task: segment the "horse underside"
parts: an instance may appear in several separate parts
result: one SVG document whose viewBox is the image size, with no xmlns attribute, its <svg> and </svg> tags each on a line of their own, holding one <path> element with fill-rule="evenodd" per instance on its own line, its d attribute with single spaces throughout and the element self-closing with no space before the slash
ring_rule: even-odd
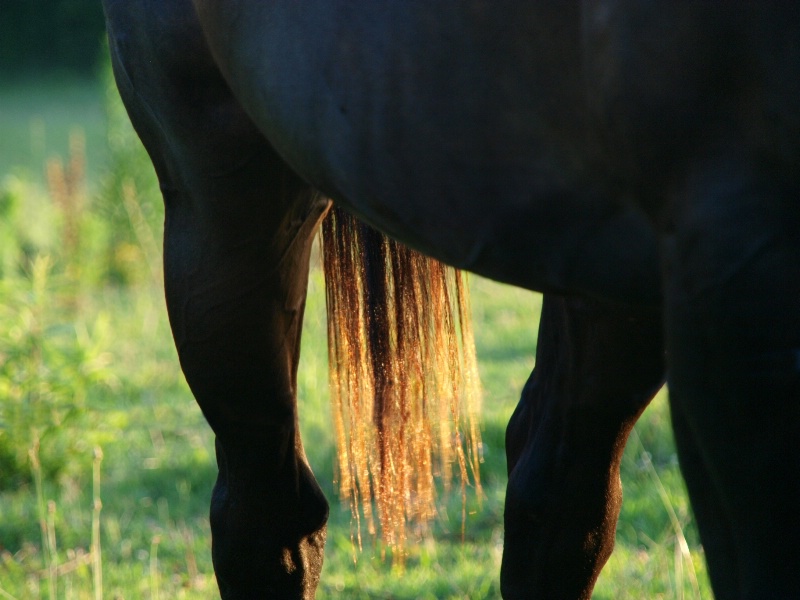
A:
<svg viewBox="0 0 800 600">
<path fill-rule="evenodd" d="M 800 181 L 800 8 L 767 3 L 571 3 L 555 7 L 525 3 L 452 5 L 441 15 L 425 2 L 360 5 L 322 1 L 311 4 L 240 2 L 234 11 L 224 2 L 104 0 L 115 76 L 129 114 L 155 165 L 165 199 L 165 287 L 171 326 L 186 379 L 216 436 L 219 474 L 211 502 L 214 565 L 223 598 L 313 598 L 321 572 L 328 507 L 307 462 L 297 426 L 296 378 L 311 240 L 333 197 L 337 204 L 394 237 L 450 264 L 545 293 L 535 368 L 506 431 L 509 475 L 501 581 L 504 598 L 588 598 L 612 545 L 620 503 L 619 462 L 630 429 L 669 371 L 671 413 L 680 461 L 704 546 L 715 595 L 720 598 L 797 598 L 798 537 L 800 388 Z M 362 352 L 376 357 L 405 336 L 360 333 L 362 344 L 334 347 L 333 357 Z M 385 280 L 407 292 L 422 284 L 418 271 L 399 270 Z M 389 388 L 406 372 L 372 368 L 368 387 Z M 361 275 L 334 274 L 333 283 L 370 290 L 369 259 Z M 340 471 L 359 496 L 369 480 L 357 465 Z M 383 268 L 405 250 L 381 240 Z M 388 318 L 362 298 L 362 316 L 367 322 Z M 336 372 L 340 382 L 356 373 L 346 367 Z M 457 340 L 450 347 L 457 354 L 470 344 Z M 342 419 L 343 429 L 357 429 L 356 420 Z M 457 315 L 456 291 L 446 304 Z M 372 297 L 393 303 L 385 289 Z"/>
</svg>

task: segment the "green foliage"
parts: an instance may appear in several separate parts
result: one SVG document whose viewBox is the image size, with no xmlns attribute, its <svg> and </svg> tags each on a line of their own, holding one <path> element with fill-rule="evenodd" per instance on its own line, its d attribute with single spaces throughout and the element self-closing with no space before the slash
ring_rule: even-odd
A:
<svg viewBox="0 0 800 600">
<path fill-rule="evenodd" d="M 152 269 L 160 263 L 161 247 L 160 237 L 153 234 L 161 229 L 164 215 L 159 187 L 152 164 L 128 118 L 113 79 L 110 61 L 106 55 L 102 70 L 102 78 L 107 120 L 107 169 L 101 181 L 94 207 L 97 214 L 102 218 L 108 233 L 104 260 L 104 271 L 111 282 L 126 285 L 139 281 L 154 274 Z"/>
<path fill-rule="evenodd" d="M 88 392 L 112 381 L 107 347 L 111 331 L 106 314 L 83 312 L 92 289 L 109 281 L 128 283 L 135 279 L 151 279 L 158 273 L 159 249 L 144 211 L 159 201 L 152 193 L 154 175 L 126 117 L 108 74 L 106 83 L 109 120 L 109 165 L 96 196 L 87 188 L 84 139 L 79 130 L 72 132 L 67 159 L 51 158 L 46 165 L 46 189 L 23 174 L 5 176 L 0 183 L 0 490 L 30 480 L 28 451 L 41 441 L 40 458 L 43 471 L 50 477 L 60 474 L 72 461 L 80 445 L 64 433 L 79 425 Z M 136 197 L 135 181 L 151 193 L 151 203 L 143 206 Z"/>
<path fill-rule="evenodd" d="M 47 256 L 39 255 L 32 259 L 29 272 L 9 274 L 0 281 L 0 420 L 0 490 L 23 483 L 29 479 L 28 451 L 41 443 L 41 466 L 48 477 L 58 476 L 75 458 L 75 452 L 80 449 L 79 421 L 90 389 L 114 381 L 109 367 L 110 357 L 106 349 L 110 332 L 107 315 L 99 314 L 91 321 L 75 320 L 74 300 L 63 277 L 53 273 L 53 261 Z"/>
<path fill-rule="evenodd" d="M 23 182 L 18 179 L 8 176 L 0 187 L 0 277 L 14 270 L 15 266 L 20 263 L 20 253 L 24 253 L 25 242 L 24 237 L 25 233 L 16 229 L 15 225 L 19 220 L 18 214 L 25 194 Z"/>
</svg>

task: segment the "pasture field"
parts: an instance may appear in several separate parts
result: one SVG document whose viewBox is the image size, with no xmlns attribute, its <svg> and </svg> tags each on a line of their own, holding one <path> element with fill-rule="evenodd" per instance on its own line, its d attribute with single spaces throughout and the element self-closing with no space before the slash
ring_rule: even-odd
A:
<svg viewBox="0 0 800 600">
<path fill-rule="evenodd" d="M 99 81 L 35 82 L 0 88 L 0 599 L 208 599 L 218 597 L 211 564 L 207 506 L 215 475 L 213 439 L 182 378 L 167 323 L 159 272 L 160 201 L 146 157 L 131 131 L 106 75 Z M 377 599 L 498 599 L 505 475 L 504 428 L 533 364 L 540 296 L 474 277 L 470 278 L 475 331 L 484 395 L 482 479 L 486 496 L 480 501 L 470 494 L 465 532 L 462 540 L 460 492 L 441 496 L 441 513 L 431 537 L 412 547 L 403 572 L 381 557 L 380 546 L 367 539 L 362 552 L 353 550 L 350 511 L 338 501 L 333 483 L 333 446 L 328 403 L 323 280 L 319 268 L 312 269 L 299 379 L 301 424 L 309 458 L 332 506 L 325 565 L 318 598 Z M 617 534 L 617 547 L 595 590 L 596 599 L 711 598 L 701 551 L 677 464 L 665 394 L 661 392 L 637 425 L 623 460 L 624 504 Z"/>
</svg>

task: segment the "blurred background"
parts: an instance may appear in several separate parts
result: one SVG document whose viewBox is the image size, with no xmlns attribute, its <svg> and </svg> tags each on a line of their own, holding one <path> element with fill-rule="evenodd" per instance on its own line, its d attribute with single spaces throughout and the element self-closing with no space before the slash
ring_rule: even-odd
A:
<svg viewBox="0 0 800 600">
<path fill-rule="evenodd" d="M 213 439 L 181 376 L 166 319 L 161 282 L 160 252 L 163 211 L 153 170 L 123 110 L 110 74 L 102 11 L 97 0 L 0 0 L 0 598 L 8 600 L 218 598 L 211 562 L 206 506 L 215 475 Z M 432 533 L 411 548 L 402 572 L 368 536 L 361 553 L 353 548 L 354 526 L 347 506 L 339 504 L 333 483 L 334 461 L 328 402 L 323 280 L 316 265 L 312 270 L 300 374 L 300 415 L 309 458 L 333 508 L 320 598 L 463 599 L 499 598 L 499 568 L 502 545 L 502 511 L 505 483 L 504 428 L 533 364 L 541 298 L 534 294 L 472 277 L 473 315 L 484 395 L 484 499 L 469 495 L 465 534 L 462 540 L 460 492 L 440 493 L 440 513 Z M 636 427 L 623 462 L 625 498 L 615 551 L 596 589 L 595 598 L 709 598 L 710 594 L 700 548 L 677 464 L 663 391 Z"/>
<path fill-rule="evenodd" d="M 0 10 L 0 76 L 13 78 L 33 74 L 61 74 L 86 77 L 94 75 L 98 59 L 98 40 L 102 37 L 104 29 L 103 13 L 99 3 L 86 0 L 3 0 Z"/>
</svg>

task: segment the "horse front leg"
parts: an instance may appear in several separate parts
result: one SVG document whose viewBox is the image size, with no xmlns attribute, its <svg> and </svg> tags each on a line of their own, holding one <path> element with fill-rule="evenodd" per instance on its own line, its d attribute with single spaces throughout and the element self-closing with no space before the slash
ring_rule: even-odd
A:
<svg viewBox="0 0 800 600">
<path fill-rule="evenodd" d="M 508 600 L 539 598 L 572 600 L 589 598 L 601 569 L 613 550 L 616 524 L 622 501 L 619 467 L 627 438 L 636 420 L 663 383 L 664 365 L 661 315 L 657 310 L 624 308 L 583 299 L 568 299 L 546 294 L 543 305 L 535 366 L 508 427 L 506 441 L 509 477 L 505 509 L 505 537 L 501 576 L 502 594 Z"/>
</svg>

